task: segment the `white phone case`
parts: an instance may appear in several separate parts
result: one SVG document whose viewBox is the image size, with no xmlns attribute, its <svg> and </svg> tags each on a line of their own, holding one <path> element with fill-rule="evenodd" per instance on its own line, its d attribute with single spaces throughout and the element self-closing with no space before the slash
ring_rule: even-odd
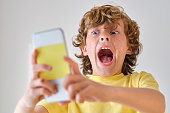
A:
<svg viewBox="0 0 170 113">
<path fill-rule="evenodd" d="M 65 40 L 63 32 L 61 28 L 54 28 L 56 29 L 52 29 L 40 32 L 34 33 L 32 38 L 33 46 L 34 49 L 41 47 L 48 46 L 56 44 L 65 43 Z M 45 97 L 47 101 L 47 102 L 51 103 L 52 102 L 57 102 L 68 101 L 69 99 L 68 94 L 64 88 L 63 89 L 62 85 L 64 78 L 61 78 L 53 80 L 49 80 L 52 84 L 56 85 L 57 89 L 58 89 L 58 93 L 56 94 L 54 94 L 49 97 Z"/>
</svg>

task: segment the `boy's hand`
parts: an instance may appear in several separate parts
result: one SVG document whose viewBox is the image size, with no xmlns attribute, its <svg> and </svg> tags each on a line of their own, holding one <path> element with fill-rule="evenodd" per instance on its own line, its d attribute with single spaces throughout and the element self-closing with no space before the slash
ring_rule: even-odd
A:
<svg viewBox="0 0 170 113">
<path fill-rule="evenodd" d="M 110 100 L 109 96 L 107 96 L 109 92 L 108 92 L 110 87 L 105 85 L 100 84 L 90 80 L 81 74 L 79 70 L 78 64 L 74 62 L 74 61 L 67 57 L 64 57 L 64 60 L 69 63 L 72 68 L 73 72 L 73 74 L 70 74 L 66 76 L 64 83 L 64 88 L 68 91 L 70 99 L 79 103 L 83 103 L 85 101 L 89 101 L 91 102 L 95 101 L 106 102 Z"/>
<path fill-rule="evenodd" d="M 36 57 L 37 59 L 38 52 L 39 51 L 35 50 L 32 55 L 32 60 L 31 58 L 32 64 L 33 76 L 31 78 L 28 86 L 24 95 L 22 99 L 24 105 L 28 107 L 34 107 L 37 103 L 38 102 L 46 95 L 47 96 L 51 96 L 49 95 L 57 93 L 57 91 L 54 85 L 53 85 L 48 81 L 38 77 L 39 73 L 39 72 L 44 71 L 49 71 L 51 70 L 51 66 L 50 66 L 43 64 L 37 64 Z"/>
</svg>

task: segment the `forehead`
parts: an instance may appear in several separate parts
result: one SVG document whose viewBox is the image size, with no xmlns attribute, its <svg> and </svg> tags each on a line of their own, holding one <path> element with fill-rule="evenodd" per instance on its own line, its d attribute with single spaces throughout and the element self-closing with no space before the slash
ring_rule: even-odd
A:
<svg viewBox="0 0 170 113">
<path fill-rule="evenodd" d="M 104 24 L 99 25 L 95 27 L 90 28 L 87 30 L 100 29 L 120 29 L 124 30 L 124 24 L 122 20 L 121 19 L 119 20 L 114 23 L 109 23 L 105 22 Z"/>
</svg>

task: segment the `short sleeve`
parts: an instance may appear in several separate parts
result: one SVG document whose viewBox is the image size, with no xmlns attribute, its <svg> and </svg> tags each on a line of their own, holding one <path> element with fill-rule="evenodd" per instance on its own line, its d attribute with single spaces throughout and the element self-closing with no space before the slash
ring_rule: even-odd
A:
<svg viewBox="0 0 170 113">
<path fill-rule="evenodd" d="M 49 113 L 67 113 L 67 111 L 68 105 L 62 106 L 61 106 L 57 103 L 49 103 L 44 99 L 37 104 L 38 105 L 40 105 L 46 108 L 48 112 Z"/>
<path fill-rule="evenodd" d="M 159 91 L 159 86 L 157 82 L 152 75 L 153 74 L 147 73 L 142 71 L 140 74 L 139 81 L 139 88 L 147 88 L 154 89 Z"/>
</svg>

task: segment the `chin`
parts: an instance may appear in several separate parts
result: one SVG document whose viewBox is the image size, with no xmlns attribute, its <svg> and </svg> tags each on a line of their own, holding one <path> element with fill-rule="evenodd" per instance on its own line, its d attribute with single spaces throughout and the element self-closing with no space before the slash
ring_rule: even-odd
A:
<svg viewBox="0 0 170 113">
<path fill-rule="evenodd" d="M 107 71 L 100 71 L 102 70 L 98 71 L 100 73 L 97 75 L 104 76 L 110 76 L 114 75 L 113 72 L 110 72 L 106 70 Z"/>
</svg>

